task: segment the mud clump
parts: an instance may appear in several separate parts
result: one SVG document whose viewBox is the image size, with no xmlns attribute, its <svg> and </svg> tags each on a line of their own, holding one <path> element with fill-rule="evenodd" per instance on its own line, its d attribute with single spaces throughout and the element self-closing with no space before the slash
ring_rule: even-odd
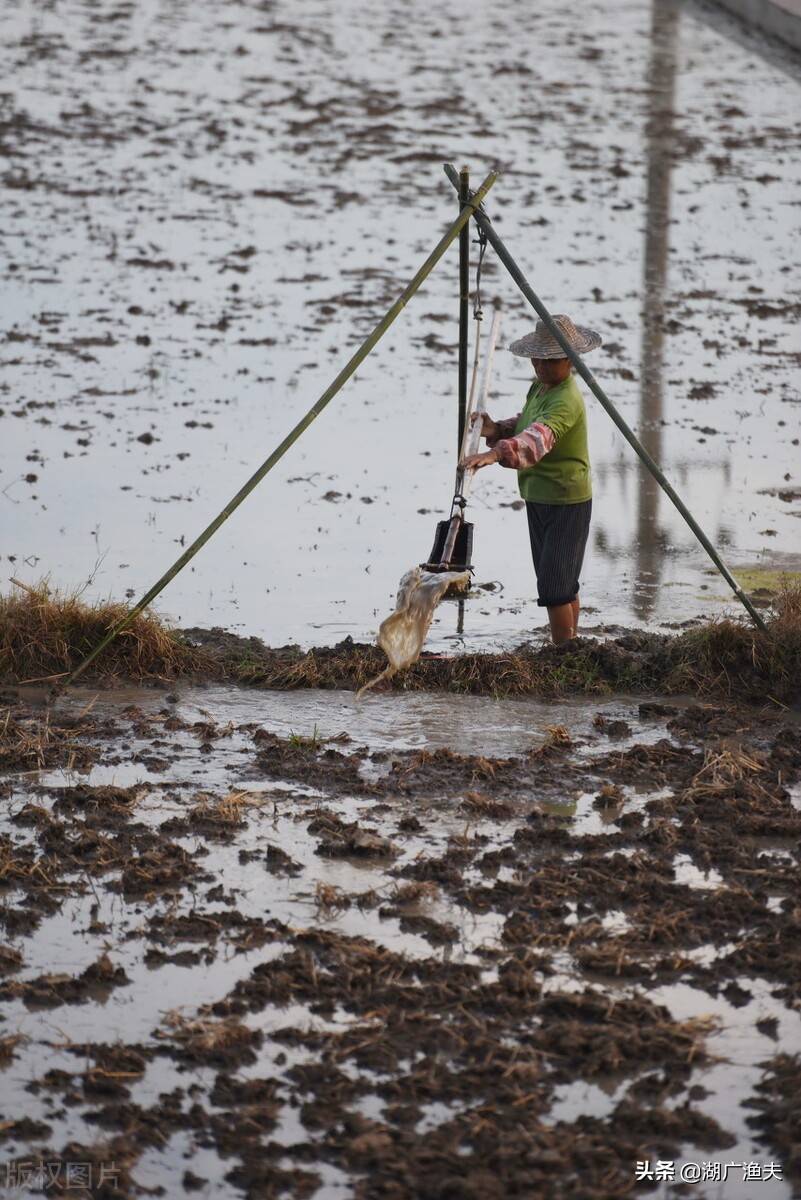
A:
<svg viewBox="0 0 801 1200">
<path fill-rule="evenodd" d="M 66 1004 L 80 1004 L 90 1000 L 104 1002 L 115 988 L 129 984 L 130 980 L 122 967 L 116 967 L 105 953 L 97 962 L 90 965 L 77 977 L 61 974 L 44 975 L 30 981 L 14 981 L 0 984 L 0 1001 L 19 999 L 30 1009 L 54 1008 Z"/>
<path fill-rule="evenodd" d="M 345 823 L 335 813 L 322 813 L 307 826 L 309 834 L 322 836 L 315 852 L 322 856 L 332 858 L 361 857 L 378 858 L 391 858 L 397 856 L 398 850 L 390 841 L 360 826 L 357 822 Z"/>
</svg>

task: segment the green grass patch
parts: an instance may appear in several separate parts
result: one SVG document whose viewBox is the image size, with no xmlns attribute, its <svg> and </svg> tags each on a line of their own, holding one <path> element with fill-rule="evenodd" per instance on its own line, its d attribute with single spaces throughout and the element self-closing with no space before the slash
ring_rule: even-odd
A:
<svg viewBox="0 0 801 1200">
<path fill-rule="evenodd" d="M 801 588 L 801 571 L 789 571 L 756 565 L 748 567 L 738 568 L 734 573 L 735 578 L 747 595 L 758 603 L 772 600 L 788 590 Z M 721 591 L 705 597 L 717 601 L 736 601 L 734 593 L 726 587 L 725 583 L 717 572 L 709 572 L 721 586 Z"/>
</svg>

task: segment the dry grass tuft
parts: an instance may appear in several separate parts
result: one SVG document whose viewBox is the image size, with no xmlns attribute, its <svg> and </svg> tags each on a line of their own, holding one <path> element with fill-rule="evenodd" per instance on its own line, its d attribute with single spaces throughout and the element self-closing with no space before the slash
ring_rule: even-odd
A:
<svg viewBox="0 0 801 1200">
<path fill-rule="evenodd" d="M 756 776 L 766 771 L 765 763 L 756 756 L 746 754 L 742 750 L 725 749 L 719 750 L 707 750 L 702 768 L 693 778 L 690 788 L 685 791 L 684 798 L 696 802 L 718 797 L 725 797 L 745 791 L 747 786 L 748 794 L 770 799 L 771 793 Z"/>
<path fill-rule="evenodd" d="M 318 881 L 315 892 L 315 901 L 318 908 L 324 915 L 346 910 L 351 907 L 351 897 L 337 886 Z"/>
<path fill-rule="evenodd" d="M 22 769 L 40 770 L 49 762 L 51 749 L 55 746 L 60 749 L 63 739 L 63 731 L 51 724 L 47 716 L 41 721 L 26 719 L 16 719 L 9 708 L 0 720 L 0 767 L 3 771 Z"/>
<path fill-rule="evenodd" d="M 241 1045 L 249 1045 L 253 1040 L 253 1031 L 236 1017 L 226 1017 L 221 1019 L 205 1018 L 190 1019 L 178 1010 L 170 1010 L 165 1014 L 164 1023 L 165 1029 L 156 1029 L 154 1036 L 161 1039 L 170 1039 L 194 1050 L 202 1052 L 213 1052 Z"/>
<path fill-rule="evenodd" d="M 439 885 L 433 881 L 412 881 L 401 883 L 394 883 L 390 895 L 392 902 L 398 906 L 414 906 L 423 901 L 435 901 L 440 899 L 441 893 Z"/>
<path fill-rule="evenodd" d="M 0 1065 L 5 1066 L 13 1060 L 17 1047 L 28 1043 L 29 1039 L 25 1036 L 21 1034 L 15 1034 L 0 1038 Z"/>
<path fill-rule="evenodd" d="M 749 622 L 720 619 L 683 635 L 667 650 L 666 690 L 676 693 L 685 690 L 751 700 L 773 700 L 783 703 L 797 699 L 801 682 L 801 588 L 788 583 L 775 597 L 771 609 L 765 612 L 767 632 L 762 632 Z"/>
<path fill-rule="evenodd" d="M 90 603 L 82 599 L 79 591 L 65 593 L 53 588 L 46 578 L 32 587 L 20 587 L 12 594 L 0 597 L 0 677 L 17 682 L 40 681 L 69 673 L 130 610 L 126 604 L 111 601 Z M 137 680 L 148 678 L 171 678 L 202 669 L 206 658 L 197 650 L 185 644 L 177 632 L 170 629 L 151 611 L 137 617 L 104 652 L 90 669 L 96 677 L 118 675 Z"/>
<path fill-rule="evenodd" d="M 198 824 L 213 824 L 238 828 L 245 824 L 245 816 L 249 810 L 260 809 L 274 802 L 272 797 L 264 793 L 244 791 L 230 791 L 223 798 L 216 797 L 209 793 L 197 792 L 192 798 L 195 804 L 188 810 L 187 817 L 191 822 Z"/>
</svg>

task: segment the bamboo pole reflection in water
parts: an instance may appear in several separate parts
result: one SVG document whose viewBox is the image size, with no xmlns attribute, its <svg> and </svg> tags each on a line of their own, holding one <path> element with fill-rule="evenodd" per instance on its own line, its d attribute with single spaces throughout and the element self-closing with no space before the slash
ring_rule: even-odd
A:
<svg viewBox="0 0 801 1200">
<path fill-rule="evenodd" d="M 672 158 L 675 142 L 674 108 L 676 85 L 676 58 L 679 12 L 674 0 L 653 0 L 652 13 L 649 106 L 646 128 L 647 178 L 640 381 L 640 439 L 658 464 L 662 462 L 663 376 L 665 313 L 668 264 Z M 635 615 L 643 621 L 652 615 L 661 578 L 663 557 L 670 536 L 659 523 L 661 488 L 650 472 L 638 466 L 638 495 L 636 529 L 636 566 L 639 586 L 635 588 L 633 604 Z"/>
<path fill-rule="evenodd" d="M 647 176 L 645 207 L 645 233 L 641 322 L 639 436 L 650 456 L 663 467 L 665 335 L 667 321 L 671 194 L 677 144 L 675 110 L 678 44 L 681 11 L 678 0 L 652 0 L 651 49 L 648 77 L 648 112 L 645 129 Z M 632 559 L 636 573 L 631 606 L 638 620 L 645 621 L 653 617 L 664 573 L 664 559 L 674 547 L 670 530 L 660 522 L 662 491 L 656 479 L 637 461 L 625 457 L 608 472 L 602 468 L 596 473 L 601 481 L 606 474 L 625 475 L 636 472 L 636 497 L 634 545 L 615 543 L 600 518 L 594 542 L 598 551 L 610 560 Z M 697 468 L 697 464 L 673 460 L 670 465 L 683 486 Z M 726 455 L 704 465 L 707 475 L 711 466 L 722 472 L 724 487 L 730 483 L 730 464 Z M 716 543 L 722 546 L 730 544 L 731 536 L 723 526 L 716 530 Z"/>
</svg>

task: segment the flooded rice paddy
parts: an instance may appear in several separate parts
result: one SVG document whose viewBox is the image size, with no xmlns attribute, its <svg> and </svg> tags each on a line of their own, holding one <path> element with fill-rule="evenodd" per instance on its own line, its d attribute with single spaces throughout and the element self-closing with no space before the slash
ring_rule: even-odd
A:
<svg viewBox="0 0 801 1200">
<path fill-rule="evenodd" d="M 654 697 L 551 702 L 405 693 L 269 692 L 178 686 L 107 693 L 7 691 L 0 716 L 0 1081 L 5 1182 L 22 1191 L 21 1161 L 75 1168 L 47 1191 L 109 1199 L 140 1195 L 357 1200 L 580 1200 L 632 1194 L 724 1200 L 786 1200 L 799 1192 L 801 742 L 795 713 Z M 546 305 L 601 331 L 605 346 L 587 362 L 736 573 L 799 568 L 799 60 L 703 3 L 455 4 L 245 0 L 235 4 L 8 0 L 0 9 L 2 249 L 0 500 L 5 574 L 85 589 L 86 598 L 138 598 L 201 531 L 316 400 L 407 283 L 456 212 L 442 162 L 502 172 L 486 204 L 499 232 Z M 457 258 L 455 247 L 341 394 L 162 597 L 176 622 L 308 647 L 372 639 L 406 570 L 423 561 L 451 501 L 456 450 Z M 589 396 L 596 513 L 582 591 L 588 626 L 672 628 L 735 609 L 704 553 Z M 482 471 L 473 490 L 475 587 L 466 602 L 439 606 L 428 650 L 502 650 L 542 628 L 512 475 Z M 489 251 L 481 289 L 485 314 L 501 305 L 507 342 L 534 321 Z M 527 385 L 524 363 L 497 355 L 490 412 L 515 413 Z M 638 1164 L 672 1163 L 673 1177 L 637 1179 Z"/>
<path fill-rule="evenodd" d="M 550 0 L 522 14 L 519 5 L 389 4 L 377 12 L 359 0 L 212 4 L 8 0 L 0 13 L 0 141 L 3 151 L 2 469 L 3 561 L 9 575 L 86 587 L 88 596 L 140 597 L 219 511 L 319 396 L 403 288 L 454 215 L 454 196 L 441 163 L 468 164 L 477 183 L 494 164 L 502 171 L 486 207 L 544 303 L 602 331 L 605 345 L 587 362 L 733 568 L 796 568 L 799 524 L 798 146 L 801 81 L 798 59 L 705 4 L 618 0 L 566 9 Z M 162 608 L 183 625 L 220 624 L 277 645 L 371 638 L 391 607 L 400 576 L 428 555 L 436 522 L 449 512 L 456 455 L 457 253 L 455 246 L 345 389 L 163 597 Z M 691 534 L 590 396 L 595 515 L 583 597 L 593 624 L 669 626 L 725 611 L 735 604 Z M 463 617 L 443 607 L 431 632 L 430 646 L 498 649 L 542 627 L 512 473 L 483 471 L 473 492 L 476 586 Z M 489 251 L 481 290 L 485 313 L 502 306 L 505 342 L 531 326 L 534 316 Z M 489 407 L 498 416 L 520 409 L 527 364 L 500 353 Z"/>
</svg>

